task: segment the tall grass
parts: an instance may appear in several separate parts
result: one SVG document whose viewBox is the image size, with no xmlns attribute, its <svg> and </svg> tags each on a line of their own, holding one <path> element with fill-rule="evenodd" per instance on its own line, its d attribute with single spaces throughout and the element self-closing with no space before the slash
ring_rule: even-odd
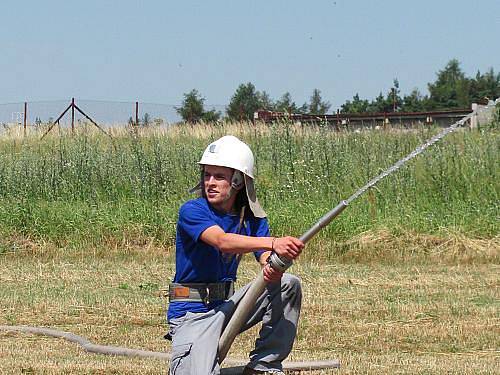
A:
<svg viewBox="0 0 500 375">
<path fill-rule="evenodd" d="M 98 244 L 111 238 L 134 237 L 149 238 L 162 242 L 170 242 L 174 236 L 177 211 L 181 203 L 190 198 L 187 190 L 195 184 L 199 174 L 197 162 L 208 142 L 226 134 L 234 134 L 250 144 L 256 156 L 258 196 L 269 215 L 273 233 L 300 235 L 322 215 L 373 177 L 407 154 L 434 134 L 436 129 L 369 131 L 358 133 L 337 133 L 322 127 L 303 127 L 284 123 L 270 126 L 239 124 L 179 126 L 164 130 L 114 131 L 112 140 L 102 134 L 85 129 L 75 135 L 56 133 L 41 141 L 36 133 L 28 137 L 8 136 L 0 137 L 0 232 L 4 234 L 18 234 L 62 245 Z M 356 201 L 331 225 L 318 236 L 327 241 L 343 241 L 370 229 L 388 228 L 394 232 L 411 231 L 433 234 L 451 230 L 472 237 L 490 238 L 498 235 L 499 197 L 499 179 L 498 154 L 500 137 L 496 128 L 483 131 L 461 131 L 449 136 L 398 172 L 384 180 L 367 194 Z"/>
</svg>

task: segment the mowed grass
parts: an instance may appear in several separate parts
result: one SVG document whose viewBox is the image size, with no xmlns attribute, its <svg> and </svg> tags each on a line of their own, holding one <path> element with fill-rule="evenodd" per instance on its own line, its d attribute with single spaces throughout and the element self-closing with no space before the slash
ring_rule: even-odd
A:
<svg viewBox="0 0 500 375">
<path fill-rule="evenodd" d="M 499 291 L 498 240 L 493 240 L 481 256 L 457 258 L 454 247 L 445 246 L 435 253 L 427 252 L 404 254 L 391 249 L 389 240 L 384 242 L 391 256 L 389 261 L 380 253 L 380 247 L 369 245 L 358 239 L 358 260 L 364 252 L 363 261 L 340 260 L 330 263 L 307 260 L 297 262 L 290 271 L 303 279 L 304 301 L 298 336 L 290 360 L 340 359 L 342 366 L 341 370 L 319 371 L 311 373 L 377 373 L 426 374 L 431 373 L 492 374 L 497 372 L 499 363 Z M 162 338 L 166 330 L 165 315 L 166 303 L 162 290 L 173 275 L 173 248 L 158 247 L 154 242 L 124 243 L 115 248 L 62 249 L 32 244 L 17 238 L 24 246 L 0 255 L 0 325 L 25 325 L 49 327 L 80 334 L 94 343 L 169 352 L 171 344 Z M 166 373 L 166 363 L 158 360 L 111 357 L 86 353 L 75 344 L 59 339 L 16 333 L 0 332 L 0 368 L 3 373 L 102 373 L 157 374 Z M 231 350 L 229 357 L 246 359 L 258 332 L 256 327 L 238 338 Z M 239 285 L 253 280 L 259 268 L 248 255 L 240 269 Z M 314 240 L 306 250 L 311 253 L 323 251 L 320 243 Z"/>
</svg>

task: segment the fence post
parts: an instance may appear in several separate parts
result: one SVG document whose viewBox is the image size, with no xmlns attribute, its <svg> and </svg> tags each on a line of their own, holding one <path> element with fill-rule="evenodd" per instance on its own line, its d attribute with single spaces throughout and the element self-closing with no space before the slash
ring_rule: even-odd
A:
<svg viewBox="0 0 500 375">
<path fill-rule="evenodd" d="M 23 130 L 24 136 L 26 136 L 27 128 L 27 102 L 24 102 L 24 119 Z"/>
<path fill-rule="evenodd" d="M 138 116 L 138 108 L 139 104 L 138 101 L 136 101 L 135 106 L 135 124 L 138 128 L 139 123 Z"/>
<path fill-rule="evenodd" d="M 72 114 L 71 125 L 72 133 L 74 133 L 74 114 L 75 104 L 75 100 L 76 99 L 72 98 L 71 110 Z"/>
</svg>

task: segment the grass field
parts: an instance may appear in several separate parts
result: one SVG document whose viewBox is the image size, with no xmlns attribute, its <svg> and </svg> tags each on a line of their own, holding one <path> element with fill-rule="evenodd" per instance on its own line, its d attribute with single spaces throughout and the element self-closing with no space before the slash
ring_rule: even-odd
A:
<svg viewBox="0 0 500 375">
<path fill-rule="evenodd" d="M 305 300 L 298 336 L 291 360 L 329 359 L 339 358 L 343 369 L 328 372 L 350 374 L 375 373 L 427 374 L 432 373 L 495 374 L 499 366 L 498 264 L 485 262 L 484 254 L 481 260 L 442 261 L 442 253 L 422 254 L 404 258 L 394 253 L 390 263 L 376 250 L 370 261 L 320 263 L 300 261 L 291 270 L 303 279 Z M 1 255 L 0 324 L 44 326 L 72 332 L 86 337 L 95 343 L 160 351 L 169 350 L 169 343 L 161 338 L 166 329 L 164 318 L 166 302 L 159 291 L 173 274 L 171 249 L 159 248 L 152 244 L 125 244 L 115 249 L 93 249 L 71 250 L 40 247 L 25 242 L 24 250 Z M 85 353 L 74 344 L 57 339 L 0 332 L 0 368 L 3 373 L 42 373 L 47 374 L 70 373 L 134 373 L 155 374 L 166 373 L 165 362 L 148 359 L 115 358 Z M 236 340 L 229 357 L 244 359 L 251 348 L 257 331 L 253 330 Z M 243 265 L 239 283 L 250 281 L 256 274 L 258 267 L 249 261 Z M 498 242 L 482 245 L 490 251 L 495 247 L 498 256 Z M 321 251 L 318 243 L 312 243 L 308 251 Z M 369 258 L 368 247 L 364 259 Z M 442 252 L 451 251 L 445 247 Z"/>
<path fill-rule="evenodd" d="M 269 215 L 273 233 L 299 235 L 339 201 L 435 133 L 435 129 L 337 134 L 323 128 L 310 129 L 286 125 L 267 127 L 237 124 L 214 127 L 180 127 L 162 133 L 151 129 L 134 135 L 125 131 L 114 134 L 114 141 L 84 130 L 76 137 L 54 135 L 40 142 L 34 135 L 26 139 L 12 135 L 0 139 L 0 324 L 45 326 L 73 332 L 98 343 L 159 351 L 169 350 L 169 343 L 164 340 L 166 301 L 161 292 L 173 274 L 173 241 L 177 211 L 197 177 L 196 162 L 206 144 L 224 133 L 237 134 L 250 143 L 257 156 L 259 196 Z M 297 342 L 291 360 L 339 358 L 343 367 L 330 373 L 357 374 L 371 373 L 428 374 L 495 374 L 500 366 L 499 323 L 499 180 L 498 154 L 500 139 L 496 129 L 478 132 L 462 131 L 447 138 L 346 209 L 342 215 L 308 245 L 303 258 L 290 270 L 303 279 L 305 298 Z M 0 332 L 0 373 L 166 374 L 166 364 L 156 360 L 105 357 L 86 353 L 73 344 L 58 339 Z M 229 356 L 245 359 L 257 332 L 253 330 L 238 338 Z M 248 257 L 240 271 L 240 285 L 251 280 L 259 270 Z"/>
</svg>

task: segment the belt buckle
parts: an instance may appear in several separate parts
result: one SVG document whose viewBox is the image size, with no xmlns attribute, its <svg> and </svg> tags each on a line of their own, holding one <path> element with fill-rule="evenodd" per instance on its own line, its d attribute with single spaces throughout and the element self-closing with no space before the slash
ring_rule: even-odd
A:
<svg viewBox="0 0 500 375">
<path fill-rule="evenodd" d="M 209 304 L 210 300 L 210 289 L 208 285 L 205 287 L 206 291 L 206 296 L 202 299 L 204 304 L 207 305 Z"/>
</svg>

